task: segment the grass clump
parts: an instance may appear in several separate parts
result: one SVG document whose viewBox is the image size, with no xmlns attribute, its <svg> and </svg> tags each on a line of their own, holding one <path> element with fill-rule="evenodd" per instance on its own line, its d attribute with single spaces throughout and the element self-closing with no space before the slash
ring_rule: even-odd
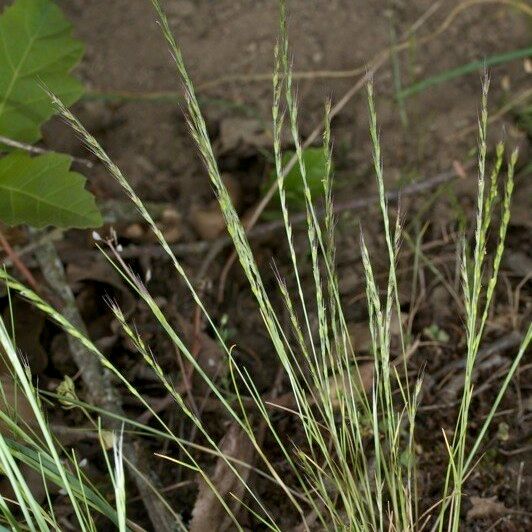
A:
<svg viewBox="0 0 532 532">
<path fill-rule="evenodd" d="M 401 344 L 398 359 L 392 352 L 392 316 L 401 313 L 396 266 L 402 234 L 400 218 L 391 219 L 385 197 L 383 168 L 372 84 L 368 85 L 368 101 L 374 165 L 389 267 L 384 287 L 378 285 L 362 229 L 360 241 L 365 278 L 373 361 L 371 383 L 359 368 L 342 306 L 335 269 L 332 157 L 329 104 L 325 105 L 323 145 L 325 165 L 323 188 L 326 214 L 323 223 L 318 220 L 314 196 L 308 183 L 304 155 L 298 128 L 298 107 L 292 80 L 284 6 L 281 2 L 281 31 L 275 54 L 272 113 L 275 165 L 280 205 L 296 289 L 293 294 L 279 274 L 277 283 L 290 319 L 290 328 L 281 323 L 220 173 L 201 110 L 179 49 L 158 1 L 152 0 L 184 86 L 188 122 L 216 194 L 239 259 L 255 299 L 272 346 L 283 369 L 294 399 L 293 413 L 304 437 L 304 444 L 296 447 L 277 431 L 270 406 L 260 395 L 251 375 L 237 363 L 188 275 L 129 182 L 95 139 L 58 99 L 52 96 L 56 107 L 130 197 L 170 258 L 178 277 L 184 282 L 224 348 L 235 397 L 234 401 L 207 375 L 140 279 L 128 268 L 115 248 L 101 249 L 137 295 L 145 303 L 164 332 L 209 387 L 238 431 L 248 440 L 255 456 L 255 471 L 276 485 L 299 516 L 302 530 L 420 530 L 430 524 L 435 530 L 459 530 L 463 487 L 478 457 L 479 447 L 532 336 L 530 326 L 479 433 L 473 439 L 469 429 L 475 363 L 495 289 L 508 226 L 517 152 L 511 153 L 503 189 L 497 247 L 491 263 L 486 252 L 486 239 L 492 227 L 504 157 L 504 146 L 498 145 L 495 166 L 486 176 L 487 78 L 483 84 L 479 147 L 479 183 L 474 249 L 462 242 L 462 278 L 466 336 L 464 389 L 453 434 L 442 434 L 448 449 L 448 465 L 440 503 L 432 508 L 420 508 L 417 496 L 416 417 L 421 391 L 421 375 L 412 383 L 405 372 L 409 342 L 399 323 Z M 54 519 L 52 502 L 38 503 L 25 483 L 17 459 L 41 473 L 46 482 L 55 484 L 66 491 L 80 529 L 93 530 L 92 508 L 104 513 L 121 531 L 129 527 L 120 434 L 114 435 L 114 465 L 107 461 L 115 494 L 115 508 L 93 489 L 73 456 L 58 448 L 42 410 L 38 394 L 19 360 L 4 323 L 0 321 L 0 340 L 14 371 L 14 377 L 37 419 L 38 431 L 25 431 L 2 413 L 2 419 L 17 435 L 16 442 L 0 434 L 0 462 L 15 494 L 15 502 L 29 530 L 59 529 Z M 241 530 L 234 500 L 222 493 L 198 459 L 193 446 L 176 435 L 121 372 L 87 338 L 39 296 L 2 271 L 4 282 L 56 321 L 66 331 L 84 344 L 152 414 L 159 428 L 155 429 L 123 418 L 124 430 L 139 430 L 170 442 L 183 454 L 179 460 L 170 454 L 166 458 L 198 473 L 228 515 L 234 529 Z M 113 313 L 147 365 L 151 367 L 184 416 L 191 421 L 205 441 L 203 449 L 219 459 L 242 487 L 240 499 L 264 528 L 281 531 L 280 518 L 248 481 L 249 464 L 242 464 L 226 454 L 190 405 L 169 380 L 150 349 L 114 303 Z M 308 241 L 314 284 L 312 292 L 305 291 L 300 275 L 299 257 L 294 245 L 285 189 L 281 135 L 286 126 L 291 132 L 304 193 Z M 292 474 L 290 486 L 278 471 L 256 432 L 257 414 Z M 12 503 L 0 497 L 0 510 L 7 525 L 18 526 Z M 176 514 L 176 528 L 187 530 L 183 521 Z M 317 331 L 312 325 L 312 316 L 317 316 Z M 253 416 L 248 406 L 250 398 L 253 404 Z"/>
</svg>

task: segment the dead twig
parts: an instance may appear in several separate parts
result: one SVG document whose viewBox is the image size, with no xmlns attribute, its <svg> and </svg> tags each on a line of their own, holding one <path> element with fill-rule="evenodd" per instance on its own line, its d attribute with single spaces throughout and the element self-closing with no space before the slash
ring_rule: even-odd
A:
<svg viewBox="0 0 532 532">
<path fill-rule="evenodd" d="M 532 95 L 532 89 L 527 89 L 513 98 L 493 114 L 488 117 L 488 125 L 489 125 L 503 118 L 507 113 L 511 111 L 517 106 L 522 103 L 525 103 Z M 460 130 L 449 135 L 445 139 L 447 142 L 460 139 L 475 132 L 478 128 L 478 124 L 472 124 L 465 127 Z"/>
<path fill-rule="evenodd" d="M 523 339 L 523 335 L 517 331 L 513 331 L 508 334 L 498 339 L 491 344 L 486 346 L 479 350 L 476 360 L 477 364 L 492 356 L 501 352 L 518 346 Z M 439 379 L 448 374 L 454 371 L 465 368 L 466 364 L 465 359 L 461 359 L 448 364 L 443 368 L 431 376 L 435 379 Z"/>
<path fill-rule="evenodd" d="M 406 186 L 401 189 L 396 189 L 385 193 L 385 197 L 388 202 L 396 202 L 401 198 L 418 194 L 438 187 L 451 181 L 460 175 L 453 165 L 452 169 L 441 173 L 427 179 Z M 363 209 L 376 204 L 379 200 L 379 194 L 374 194 L 361 198 L 348 200 L 343 202 L 338 202 L 333 205 L 333 212 L 336 214 L 346 211 L 354 211 Z M 281 219 L 270 222 L 257 226 L 256 230 L 251 231 L 250 235 L 256 236 L 268 233 L 274 230 L 284 227 L 284 223 Z M 290 217 L 290 222 L 292 225 L 304 222 L 307 220 L 306 213 L 298 213 Z M 316 217 L 323 217 L 325 214 L 325 207 L 319 207 L 315 209 Z M 467 168 L 471 167 L 473 163 L 469 163 L 463 166 Z"/>
<path fill-rule="evenodd" d="M 119 418 L 124 416 L 120 397 L 111 381 L 111 374 L 102 366 L 97 358 L 76 338 L 69 336 L 68 340 L 70 351 L 80 371 L 82 379 L 90 395 L 91 400 L 116 416 L 105 420 L 104 426 L 111 430 L 120 430 Z M 126 462 L 130 465 L 130 469 L 151 521 L 155 530 L 170 531 L 174 529 L 175 523 L 175 518 L 162 503 L 158 496 L 153 491 L 153 486 L 161 486 L 153 471 L 148 468 L 145 460 L 141 455 L 137 445 L 124 437 L 123 449 Z M 36 256 L 46 280 L 54 292 L 62 298 L 63 306 L 62 313 L 68 321 L 82 333 L 87 336 L 87 330 L 77 307 L 73 292 L 67 282 L 65 272 L 59 256 L 52 242 L 48 242 L 36 249 Z"/>
<path fill-rule="evenodd" d="M 0 143 L 10 147 L 20 149 L 30 153 L 37 154 L 45 154 L 50 153 L 53 151 L 21 142 L 11 139 L 0 134 Z M 72 160 L 89 168 L 93 168 L 94 163 L 87 159 L 71 156 Z"/>
<path fill-rule="evenodd" d="M 31 272 L 20 258 L 18 254 L 13 249 L 4 235 L 0 230 L 0 246 L 3 248 L 11 262 L 19 271 L 26 280 L 31 287 L 37 292 L 39 291 L 39 286 L 35 278 Z"/>
<path fill-rule="evenodd" d="M 517 347 L 521 343 L 523 336 L 519 331 L 513 331 L 478 351 L 474 373 L 474 378 L 476 378 L 484 363 L 491 357 L 509 349 Z M 435 404 L 420 406 L 417 411 L 426 412 L 452 407 L 460 403 L 460 399 L 454 399 L 458 394 L 463 386 L 464 378 L 463 372 L 452 377 L 452 382 L 445 384 L 445 390 L 447 397 L 446 401 Z M 456 370 L 463 370 L 465 367 L 465 359 L 460 359 L 446 366 L 431 376 L 435 380 L 449 375 Z M 491 382 L 499 377 L 498 373 L 493 373 L 483 384 L 475 389 L 473 396 L 478 395 L 491 387 Z M 441 389 L 442 384 L 441 380 L 439 384 Z M 503 366 L 503 372 L 507 368 Z"/>
<path fill-rule="evenodd" d="M 389 202 L 395 202 L 401 197 L 405 197 L 432 190 L 461 176 L 454 167 L 453 169 L 436 175 L 431 178 L 386 193 L 386 197 Z M 223 249 L 232 244 L 232 239 L 226 235 L 213 241 L 202 240 L 194 242 L 172 244 L 168 246 L 176 256 L 185 257 L 212 251 L 215 247 L 219 246 Z M 165 251 L 159 244 L 135 245 L 124 246 L 119 255 L 124 259 L 147 257 L 161 259 L 167 256 Z M 356 211 L 368 208 L 377 203 L 378 195 L 371 195 L 365 197 L 337 203 L 334 207 L 334 212 L 338 214 L 345 211 Z M 73 261 L 77 262 L 93 258 L 100 251 L 96 249 L 89 250 L 62 248 L 58 246 L 57 251 L 63 261 L 69 262 Z M 56 229 L 39 237 L 17 252 L 18 257 L 25 256 L 40 247 L 60 238 L 63 230 Z M 257 225 L 248 232 L 248 237 L 263 237 L 284 227 L 283 221 L 278 220 Z M 294 225 L 305 222 L 306 216 L 301 212 L 290 217 L 290 223 Z M 8 256 L 0 265 L 8 267 L 14 265 L 12 258 Z M 316 207 L 316 214 L 318 218 L 324 215 L 324 208 Z M 206 271 L 203 267 L 197 278 L 205 278 Z M 28 258 L 25 265 L 32 266 L 36 263 Z M 463 166 L 469 168 L 473 163 L 469 163 Z"/>
<path fill-rule="evenodd" d="M 426 180 L 406 186 L 402 189 L 398 189 L 386 193 L 386 199 L 389 201 L 396 201 L 401 197 L 413 195 L 435 188 L 448 182 L 459 176 L 458 171 L 454 168 Z M 335 214 L 346 211 L 353 211 L 360 210 L 375 204 L 379 201 L 379 195 L 375 194 L 362 198 L 354 199 L 334 204 L 333 209 Z M 261 236 L 284 227 L 284 222 L 281 220 L 274 220 L 249 229 L 248 236 Z M 208 257 L 204 260 L 200 274 L 205 275 L 209 265 L 223 248 L 227 245 L 225 238 L 215 242 L 209 252 Z M 223 300 L 221 293 L 224 288 L 227 275 L 232 262 L 227 260 L 220 278 L 218 297 L 219 302 Z M 306 213 L 299 213 L 291 216 L 289 220 L 292 225 L 302 223 L 306 221 Z M 323 217 L 326 210 L 322 207 L 318 207 L 315 210 L 317 218 Z"/>
<path fill-rule="evenodd" d="M 394 202 L 401 198 L 414 195 L 434 189 L 460 176 L 454 168 L 422 181 L 386 193 L 387 202 Z M 224 236 L 212 241 L 200 241 L 189 243 L 170 244 L 171 251 L 178 256 L 198 255 L 208 250 L 210 255 L 213 249 L 223 249 L 233 243 L 229 236 Z M 158 244 L 152 245 L 128 245 L 121 250 L 120 255 L 123 259 L 137 258 L 141 256 L 147 256 L 160 259 L 166 256 L 165 250 Z M 356 211 L 371 207 L 379 201 L 378 195 L 374 194 L 364 197 L 336 203 L 333 208 L 336 215 L 345 211 Z M 282 220 L 274 220 L 253 227 L 248 233 L 248 237 L 263 237 L 284 227 Z M 77 261 L 92 257 L 98 250 L 81 250 L 59 249 L 60 257 L 66 261 Z M 306 222 L 306 216 L 303 212 L 290 216 L 290 223 L 294 225 Z M 325 212 L 323 208 L 317 207 L 315 211 L 318 218 L 323 216 Z M 200 278 L 207 272 L 203 269 L 198 278 Z M 469 168 L 473 163 L 467 163 L 464 167 Z M 219 253 L 216 251 L 215 256 Z"/>
</svg>

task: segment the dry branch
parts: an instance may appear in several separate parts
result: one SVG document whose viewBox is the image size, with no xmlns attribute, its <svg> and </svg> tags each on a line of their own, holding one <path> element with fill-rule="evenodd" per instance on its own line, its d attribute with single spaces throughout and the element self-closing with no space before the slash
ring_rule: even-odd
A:
<svg viewBox="0 0 532 532">
<path fill-rule="evenodd" d="M 111 380 L 111 374 L 102 366 L 97 358 L 78 340 L 69 335 L 68 340 L 70 350 L 92 401 L 117 417 L 124 416 L 120 397 Z M 123 451 L 127 463 L 131 464 L 130 470 L 143 501 L 154 529 L 158 531 L 172 531 L 175 526 L 175 519 L 167 509 L 153 490 L 152 485 L 157 488 L 160 484 L 153 471 L 148 468 L 146 462 L 141 456 L 140 451 L 136 445 L 124 435 Z M 62 315 L 75 327 L 86 336 L 87 330 L 77 307 L 73 292 L 67 282 L 65 273 L 62 263 L 53 243 L 47 242 L 41 246 L 37 248 L 35 253 L 44 276 L 54 293 L 61 297 L 63 304 Z M 120 423 L 118 419 L 110 418 L 103 420 L 105 429 L 120 431 Z M 150 485 L 146 482 L 145 478 L 149 480 Z"/>
</svg>

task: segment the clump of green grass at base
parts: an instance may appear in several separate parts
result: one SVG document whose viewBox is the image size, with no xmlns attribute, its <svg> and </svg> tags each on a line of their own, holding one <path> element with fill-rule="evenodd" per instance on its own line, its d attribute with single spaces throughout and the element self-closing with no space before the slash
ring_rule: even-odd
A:
<svg viewBox="0 0 532 532">
<path fill-rule="evenodd" d="M 125 500 L 120 434 L 113 438 L 115 465 L 107 461 L 116 496 L 117 507 L 113 508 L 106 499 L 91 483 L 79 465 L 77 457 L 58 444 L 43 411 L 38 391 L 31 382 L 29 368 L 21 362 L 2 318 L 0 318 L 0 343 L 11 371 L 11 376 L 20 394 L 28 403 L 35 421 L 20 420 L 11 412 L 0 412 L 0 420 L 6 428 L 0 434 L 0 469 L 8 480 L 14 495 L 14 500 L 8 500 L 0 493 L 0 514 L 8 525 L 18 531 L 23 523 L 26 529 L 43 531 L 60 529 L 50 498 L 49 487 L 53 486 L 63 490 L 71 507 L 80 530 L 87 531 L 96 530 L 94 512 L 104 515 L 121 530 L 126 530 L 126 516 L 125 507 L 121 502 Z M 34 470 L 41 476 L 46 495 L 45 504 L 34 498 L 35 478 L 30 485 L 24 466 Z M 5 281 L 25 296 L 25 287 L 11 283 L 4 271 Z M 24 521 L 17 521 L 14 514 L 21 512 Z M 4 396 L 4 389 L 0 381 L 0 393 Z"/>
<path fill-rule="evenodd" d="M 467 343 L 464 354 L 466 365 L 464 389 L 453 437 L 442 434 L 448 449 L 448 466 L 440 504 L 432 509 L 420 508 L 417 493 L 418 472 L 415 458 L 416 416 L 422 380 L 411 383 L 391 359 L 391 314 L 400 312 L 396 269 L 401 233 L 400 218 L 391 221 L 385 198 L 383 168 L 372 84 L 367 87 L 373 155 L 389 268 L 384 294 L 377 284 L 361 228 L 361 244 L 374 366 L 373 386 L 369 394 L 363 388 L 340 299 L 335 267 L 331 139 L 329 104 L 325 106 L 323 147 L 326 170 L 323 182 L 326 214 L 323 224 L 318 221 L 312 192 L 307 183 L 304 156 L 298 129 L 298 109 L 292 82 L 284 7 L 281 3 L 281 32 L 275 55 L 272 114 L 275 162 L 281 212 L 296 288 L 292 294 L 280 277 L 278 285 L 290 318 L 290 331 L 281 324 L 264 284 L 242 225 L 221 178 L 203 116 L 181 54 L 157 0 L 152 0 L 184 86 L 188 122 L 212 183 L 241 264 L 255 298 L 268 335 L 296 402 L 295 414 L 305 441 L 305 449 L 284 443 L 250 375 L 234 359 L 184 269 L 129 182 L 98 143 L 56 97 L 56 107 L 123 188 L 148 223 L 223 346 L 228 361 L 230 378 L 237 393 L 236 405 L 228 400 L 217 384 L 208 377 L 143 284 L 122 262 L 111 254 L 107 256 L 140 299 L 148 305 L 156 321 L 226 409 L 227 415 L 248 437 L 255 451 L 255 467 L 284 493 L 306 529 L 309 514 L 326 530 L 419 530 L 431 519 L 433 530 L 459 530 L 463 488 L 475 462 L 482 439 L 532 337 L 532 327 L 528 331 L 477 437 L 471 441 L 468 426 L 473 386 L 473 371 L 495 289 L 509 220 L 516 152 L 510 155 L 502 199 L 497 201 L 499 175 L 503 166 L 504 148 L 499 144 L 493 170 L 486 178 L 487 79 L 483 85 L 479 148 L 479 183 L 475 238 L 472 257 L 463 241 L 462 278 Z M 119 441 L 115 445 L 116 465 L 109 464 L 117 508 L 106 507 L 96 493 L 88 497 L 89 482 L 80 475 L 75 477 L 66 470 L 41 409 L 38 391 L 33 387 L 17 357 L 4 325 L 0 322 L 0 340 L 15 371 L 15 377 L 38 419 L 40 434 L 25 434 L 22 439 L 37 455 L 44 478 L 66 490 L 80 529 L 94 530 L 89 505 L 110 517 L 122 531 L 127 525 L 127 505 Z M 152 414 L 159 429 L 144 429 L 172 442 L 182 450 L 182 460 L 170 459 L 198 473 L 211 488 L 239 531 L 238 518 L 194 455 L 189 444 L 178 437 L 153 410 L 131 382 L 94 345 L 40 297 L 2 271 L 0 275 L 11 289 L 21 294 L 56 321 L 68 333 L 79 339 Z M 115 304 L 111 306 L 115 316 L 137 349 L 142 360 L 154 370 L 164 388 L 174 397 L 178 409 L 191 421 L 204 438 L 204 450 L 223 460 L 231 472 L 244 484 L 245 503 L 257 520 L 271 530 L 280 530 L 277 516 L 240 473 L 233 459 L 224 455 L 204 424 L 168 380 L 156 358 Z M 308 240 L 314 280 L 313 291 L 303 289 L 284 187 L 281 133 L 286 126 L 291 131 L 304 192 Z M 18 506 L 32 529 L 46 530 L 55 524 L 51 502 L 38 503 L 20 477 L 14 457 L 31 456 L 0 435 L 0 462 L 15 490 Z M 244 405 L 244 396 L 251 397 L 271 436 L 293 474 L 295 485 L 286 484 L 255 435 L 255 428 Z M 497 204 L 501 209 L 498 244 L 491 262 L 486 253 L 486 240 Z M 17 522 L 11 506 L 0 497 L 0 509 L 7 524 Z M 401 331 L 400 355 L 406 367 L 407 340 Z M 123 419 L 125 430 L 140 428 L 130 420 Z M 310 318 L 317 315 L 318 331 L 313 330 Z M 177 519 L 176 526 L 186 531 L 185 525 Z"/>
</svg>

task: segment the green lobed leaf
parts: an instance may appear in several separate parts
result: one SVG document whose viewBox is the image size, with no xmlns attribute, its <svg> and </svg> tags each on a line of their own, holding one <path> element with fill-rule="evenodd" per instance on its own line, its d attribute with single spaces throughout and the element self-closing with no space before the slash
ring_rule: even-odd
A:
<svg viewBox="0 0 532 532">
<path fill-rule="evenodd" d="M 0 220 L 10 225 L 25 223 L 38 228 L 51 225 L 63 228 L 85 228 L 101 226 L 102 219 L 92 194 L 84 188 L 86 180 L 80 173 L 70 171 L 71 156 L 55 153 L 44 154 L 36 157 L 31 157 L 24 152 L 16 151 L 0 159 Z"/>
<path fill-rule="evenodd" d="M 67 105 L 74 103 L 83 94 L 83 85 L 68 73 L 79 61 L 83 53 L 83 44 L 71 37 L 71 26 L 58 6 L 50 0 L 16 0 L 13 4 L 6 8 L 0 16 L 0 135 L 22 142 L 33 143 L 41 138 L 40 126 L 55 113 L 49 97 L 40 85 L 43 84 Z"/>
</svg>

